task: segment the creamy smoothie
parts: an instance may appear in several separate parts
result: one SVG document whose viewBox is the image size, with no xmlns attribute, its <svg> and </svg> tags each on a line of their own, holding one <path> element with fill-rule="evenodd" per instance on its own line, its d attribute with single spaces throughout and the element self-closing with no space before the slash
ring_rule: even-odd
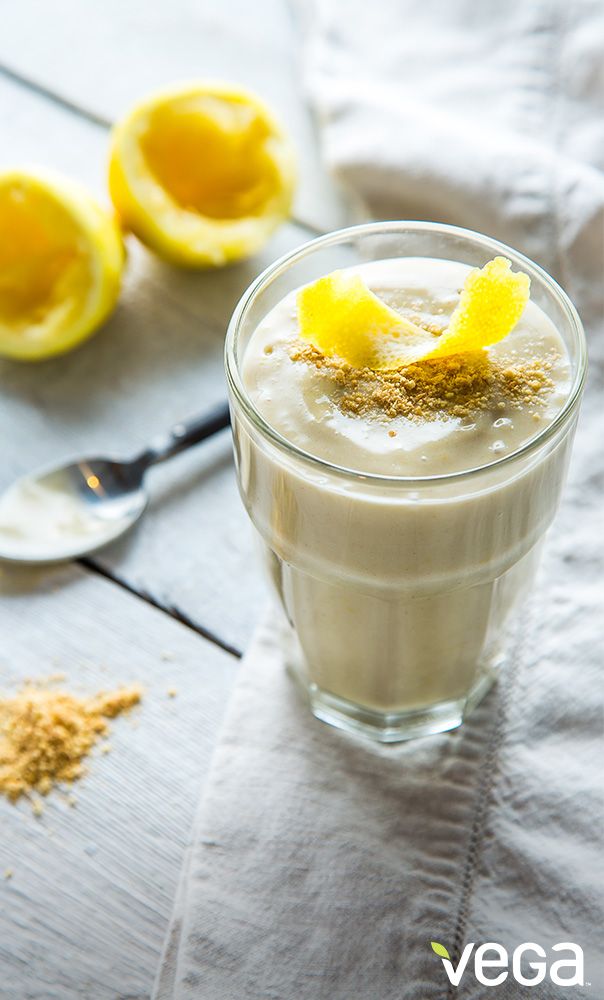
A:
<svg viewBox="0 0 604 1000">
<path fill-rule="evenodd" d="M 293 350 L 299 339 L 296 303 L 297 291 L 291 292 L 258 326 L 247 348 L 244 361 L 244 381 L 254 403 L 270 425 L 291 442 L 313 455 L 353 470 L 391 476 L 430 476 L 462 471 L 487 464 L 515 450 L 555 417 L 569 394 L 570 374 L 566 349 L 553 323 L 534 303 L 529 302 L 518 324 L 504 340 L 489 349 L 489 356 L 510 369 L 509 381 L 493 387 L 487 405 L 477 409 L 470 399 L 462 416 L 454 411 L 464 402 L 441 400 L 452 412 L 435 411 L 390 415 L 389 408 L 370 404 L 359 413 L 328 366 L 313 364 L 311 351 Z M 390 306 L 438 336 L 445 328 L 459 300 L 459 293 L 470 268 L 457 262 L 423 258 L 375 261 L 354 269 L 372 290 Z M 405 395 L 412 409 L 416 399 L 411 388 Z M 367 397 L 375 386 L 361 385 L 360 389 Z M 404 403 L 397 400 L 395 387 L 394 404 L 403 410 Z M 521 377 L 513 381 L 514 370 L 519 370 Z M 518 381 L 523 396 L 518 400 Z"/>
<path fill-rule="evenodd" d="M 267 442 L 246 419 L 233 421 L 242 497 L 262 540 L 271 578 L 299 643 L 300 663 L 317 714 L 333 721 L 334 714 L 380 731 L 382 739 L 399 738 L 398 722 L 417 719 L 420 732 L 427 710 L 435 717 L 434 730 L 456 724 L 488 687 L 503 656 L 513 611 L 524 600 L 535 569 L 540 541 L 555 512 L 566 466 L 570 435 L 505 461 L 553 422 L 568 398 L 572 377 L 566 347 L 552 320 L 531 300 L 506 339 L 477 354 L 434 361 L 387 372 L 360 370 L 323 355 L 300 337 L 296 290 L 291 291 L 262 318 L 249 338 L 241 362 L 241 379 L 253 407 L 278 437 Z M 381 300 L 438 340 L 455 310 L 470 267 L 452 260 L 403 256 L 359 265 L 353 269 Z"/>
</svg>

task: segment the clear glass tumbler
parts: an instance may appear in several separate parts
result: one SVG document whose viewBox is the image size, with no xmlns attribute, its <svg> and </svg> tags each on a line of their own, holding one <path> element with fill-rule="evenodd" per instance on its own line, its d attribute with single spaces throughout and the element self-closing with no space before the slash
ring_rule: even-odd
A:
<svg viewBox="0 0 604 1000">
<path fill-rule="evenodd" d="M 586 370 L 585 338 L 578 315 L 565 293 L 541 268 L 503 244 L 466 230 L 432 223 L 390 222 L 353 227 L 318 238 L 277 261 L 252 284 L 237 306 L 227 334 L 226 361 L 238 479 L 242 499 L 259 536 L 270 580 L 295 637 L 290 654 L 315 716 L 334 725 L 387 743 L 457 727 L 489 688 L 505 660 L 514 619 L 534 579 L 541 541 L 556 512 L 567 467 Z M 338 268 L 391 257 L 420 256 L 450 259 L 480 267 L 496 255 L 504 255 L 531 277 L 531 296 L 552 320 L 567 346 L 573 373 L 570 395 L 555 421 L 514 452 L 478 468 L 423 478 L 366 474 L 340 467 L 305 453 L 270 427 L 255 408 L 241 378 L 241 363 L 249 338 L 262 318 L 291 290 Z"/>
</svg>

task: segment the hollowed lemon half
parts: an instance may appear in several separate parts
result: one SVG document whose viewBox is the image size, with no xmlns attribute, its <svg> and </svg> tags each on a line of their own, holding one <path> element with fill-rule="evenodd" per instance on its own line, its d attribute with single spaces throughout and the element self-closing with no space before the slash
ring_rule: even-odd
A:
<svg viewBox="0 0 604 1000">
<path fill-rule="evenodd" d="M 119 228 L 114 219 L 81 187 L 73 181 L 45 171 L 12 170 L 0 174 L 0 355 L 22 360 L 37 360 L 65 352 L 91 335 L 111 312 L 118 296 L 124 259 L 124 249 Z"/>
<path fill-rule="evenodd" d="M 289 213 L 295 185 L 295 164 L 291 144 L 267 106 L 251 93 L 222 84 L 195 82 L 149 96 L 135 107 L 113 130 L 110 155 L 109 182 L 111 197 L 125 227 L 133 231 L 152 251 L 177 264 L 196 267 L 218 266 L 250 255 L 259 249 Z"/>
</svg>

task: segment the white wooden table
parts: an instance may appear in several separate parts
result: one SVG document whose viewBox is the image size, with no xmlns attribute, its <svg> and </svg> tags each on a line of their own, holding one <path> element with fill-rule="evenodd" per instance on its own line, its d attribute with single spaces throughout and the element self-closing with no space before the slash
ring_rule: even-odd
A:
<svg viewBox="0 0 604 1000">
<path fill-rule="evenodd" d="M 0 570 L 0 687 L 10 690 L 25 678 L 64 672 L 75 691 L 92 691 L 138 680 L 146 687 L 142 709 L 113 725 L 112 753 L 93 761 L 88 777 L 75 788 L 76 808 L 54 793 L 38 819 L 27 804 L 0 802 L 0 874 L 11 868 L 13 877 L 0 880 L 0 1000 L 142 1000 L 149 997 L 193 814 L 238 662 L 265 596 L 254 560 L 251 534 L 236 491 L 228 431 L 224 432 L 151 474 L 152 503 L 144 521 L 131 535 L 81 563 L 44 570 Z M 261 256 L 219 273 L 184 273 L 157 262 L 132 239 L 125 287 L 116 314 L 96 338 L 65 358 L 29 366 L 0 361 L 0 489 L 34 466 L 82 452 L 133 451 L 175 421 L 208 408 L 225 395 L 222 354 L 224 331 L 233 306 L 251 279 L 273 258 L 316 233 L 343 223 L 344 211 L 321 167 L 312 123 L 300 92 L 296 29 L 284 0 L 265 0 L 259 5 L 240 0 L 104 0 L 103 4 L 73 0 L 20 0 L 4 7 L 0 43 L 0 167 L 35 161 L 80 178 L 104 197 L 108 126 L 132 101 L 154 87 L 189 77 L 224 77 L 252 87 L 273 104 L 289 128 L 300 154 L 301 182 L 293 221 L 282 228 Z"/>
</svg>

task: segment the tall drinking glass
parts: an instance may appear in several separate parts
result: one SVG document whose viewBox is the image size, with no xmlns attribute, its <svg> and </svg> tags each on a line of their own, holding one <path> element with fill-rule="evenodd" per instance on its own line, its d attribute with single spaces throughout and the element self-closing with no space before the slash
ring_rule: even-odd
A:
<svg viewBox="0 0 604 1000">
<path fill-rule="evenodd" d="M 465 230 L 432 223 L 388 222 L 350 228 L 316 239 L 277 261 L 252 284 L 237 306 L 227 334 L 226 361 L 238 479 L 242 499 L 260 539 L 265 566 L 295 639 L 294 663 L 316 717 L 387 743 L 457 727 L 489 688 L 506 659 L 513 622 L 533 582 L 543 536 L 554 518 L 566 473 L 586 369 L 585 339 L 578 315 L 565 293 L 547 273 L 522 255 L 493 240 Z M 333 270 L 371 261 L 411 256 L 448 259 L 479 267 L 500 254 L 531 277 L 531 297 L 553 322 L 566 346 L 572 372 L 569 396 L 554 421 L 513 452 L 478 468 L 429 477 L 388 476 L 347 469 L 306 453 L 269 426 L 252 402 L 242 379 L 242 360 L 250 337 L 262 319 L 288 292 Z"/>
</svg>

